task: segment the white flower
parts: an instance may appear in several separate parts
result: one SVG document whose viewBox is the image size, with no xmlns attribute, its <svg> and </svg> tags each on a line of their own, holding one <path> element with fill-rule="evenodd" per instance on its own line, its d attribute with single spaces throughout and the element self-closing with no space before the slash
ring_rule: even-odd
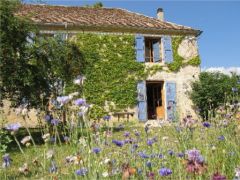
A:
<svg viewBox="0 0 240 180">
<path fill-rule="evenodd" d="M 239 167 L 235 169 L 235 177 L 240 178 L 240 167 Z"/>
<path fill-rule="evenodd" d="M 31 140 L 31 137 L 29 136 L 25 136 L 21 141 L 22 144 L 25 144 Z"/>
<path fill-rule="evenodd" d="M 41 137 L 45 140 L 47 139 L 51 136 L 50 135 L 48 132 L 47 134 L 45 134 Z"/>
<path fill-rule="evenodd" d="M 110 159 L 108 158 L 104 160 L 105 165 L 106 164 L 110 162 Z"/>
<path fill-rule="evenodd" d="M 165 141 L 169 139 L 169 137 L 167 136 L 165 136 L 161 138 L 163 139 L 161 140 Z"/>
<path fill-rule="evenodd" d="M 109 176 L 108 172 L 103 172 L 102 175 L 104 177 L 108 177 Z"/>
<path fill-rule="evenodd" d="M 47 159 L 49 159 L 53 157 L 54 155 L 54 150 L 49 150 L 46 155 L 47 157 Z"/>
</svg>

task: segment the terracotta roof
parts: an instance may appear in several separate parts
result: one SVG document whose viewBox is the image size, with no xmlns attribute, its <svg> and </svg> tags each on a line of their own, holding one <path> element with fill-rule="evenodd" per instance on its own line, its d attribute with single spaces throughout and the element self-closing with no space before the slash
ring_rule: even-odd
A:
<svg viewBox="0 0 240 180">
<path fill-rule="evenodd" d="M 115 8 L 101 8 L 83 7 L 77 6 L 73 7 L 67 6 L 60 6 L 40 5 L 26 4 L 22 4 L 18 11 L 16 13 L 17 16 L 28 17 L 35 23 L 39 25 L 46 26 L 58 26 L 65 25 L 66 29 L 66 24 L 70 27 L 103 27 L 107 28 L 108 27 L 125 29 L 135 29 L 135 31 L 139 30 L 140 33 L 143 30 L 150 32 L 160 33 L 160 32 L 166 32 L 179 33 L 183 32 L 187 34 L 193 34 L 198 35 L 201 31 L 193 29 L 189 27 L 175 24 L 170 22 L 162 21 L 156 18 L 150 17 L 123 9 Z"/>
</svg>

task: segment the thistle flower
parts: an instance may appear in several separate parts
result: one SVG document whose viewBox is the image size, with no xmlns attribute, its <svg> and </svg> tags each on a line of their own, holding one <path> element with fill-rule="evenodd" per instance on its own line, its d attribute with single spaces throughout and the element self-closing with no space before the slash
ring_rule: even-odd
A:
<svg viewBox="0 0 240 180">
<path fill-rule="evenodd" d="M 168 176 L 172 174 L 172 170 L 167 168 L 161 168 L 159 171 L 159 175 L 162 176 Z"/>
<path fill-rule="evenodd" d="M 154 180 L 155 175 L 154 172 L 147 172 L 147 176 L 148 180 Z"/>
<path fill-rule="evenodd" d="M 217 172 L 213 174 L 212 179 L 213 180 L 227 180 L 226 176 L 222 175 L 218 172 Z"/>
<path fill-rule="evenodd" d="M 22 144 L 24 145 L 30 141 L 31 140 L 31 136 L 25 136 L 21 141 Z"/>
<path fill-rule="evenodd" d="M 84 176 L 87 175 L 88 171 L 87 169 L 83 167 L 83 168 L 80 169 L 75 171 L 76 175 L 80 176 Z"/>
<path fill-rule="evenodd" d="M 9 167 L 10 165 L 11 160 L 9 154 L 4 154 L 2 157 L 3 162 L 2 163 L 2 167 L 5 168 Z"/>
<path fill-rule="evenodd" d="M 96 147 L 92 149 L 92 152 L 96 154 L 99 154 L 101 152 L 101 148 Z"/>
<path fill-rule="evenodd" d="M 81 98 L 78 99 L 74 101 L 74 102 L 76 106 L 81 106 L 86 104 L 86 100 Z"/>
<path fill-rule="evenodd" d="M 21 126 L 21 124 L 19 123 L 14 123 L 6 125 L 6 127 L 5 128 L 10 131 L 14 132 L 18 131 Z"/>
</svg>

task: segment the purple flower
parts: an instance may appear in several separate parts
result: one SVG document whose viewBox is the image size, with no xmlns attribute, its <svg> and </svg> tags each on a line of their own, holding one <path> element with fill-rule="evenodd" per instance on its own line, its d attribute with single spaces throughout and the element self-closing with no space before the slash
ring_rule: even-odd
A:
<svg viewBox="0 0 240 180">
<path fill-rule="evenodd" d="M 147 145 L 149 146 L 153 146 L 152 145 L 154 142 L 154 140 L 152 139 L 148 139 L 147 141 Z"/>
<path fill-rule="evenodd" d="M 222 135 L 218 137 L 219 142 L 220 141 L 224 141 L 225 139 L 226 138 Z"/>
<path fill-rule="evenodd" d="M 88 172 L 88 170 L 87 169 L 83 167 L 83 168 L 80 169 L 75 171 L 76 175 L 83 176 L 85 176 Z"/>
<path fill-rule="evenodd" d="M 5 128 L 10 131 L 17 131 L 21 126 L 21 124 L 19 123 L 14 123 L 6 125 L 6 127 Z"/>
<path fill-rule="evenodd" d="M 113 143 L 118 146 L 121 147 L 124 145 L 124 141 L 116 140 L 112 140 L 112 144 Z"/>
<path fill-rule="evenodd" d="M 168 154 L 171 156 L 175 155 L 174 154 L 174 151 L 172 150 L 168 150 Z"/>
<path fill-rule="evenodd" d="M 111 117 L 110 115 L 107 115 L 103 117 L 103 120 L 108 121 L 112 118 Z"/>
<path fill-rule="evenodd" d="M 101 148 L 96 147 L 91 150 L 96 154 L 99 154 L 101 150 Z"/>
<path fill-rule="evenodd" d="M 78 99 L 74 101 L 75 105 L 80 106 L 81 106 L 86 104 L 86 100 L 81 98 Z"/>
<path fill-rule="evenodd" d="M 143 152 L 139 152 L 138 155 L 142 158 L 144 159 L 149 158 L 149 155 L 148 155 Z"/>
<path fill-rule="evenodd" d="M 71 100 L 69 96 L 59 96 L 58 98 L 57 96 L 57 100 L 61 105 L 61 106 L 65 104 L 66 104 Z"/>
<path fill-rule="evenodd" d="M 213 177 L 212 175 L 212 180 L 227 180 L 226 176 L 222 175 L 221 174 L 217 172 L 218 173 L 214 173 Z"/>
<path fill-rule="evenodd" d="M 56 137 L 50 137 L 50 142 L 52 143 L 56 142 Z"/>
<path fill-rule="evenodd" d="M 71 139 L 67 136 L 64 136 L 63 138 L 65 142 L 69 142 L 70 140 Z"/>
<path fill-rule="evenodd" d="M 203 122 L 202 125 L 207 128 L 208 128 L 212 125 L 208 122 Z"/>
<path fill-rule="evenodd" d="M 187 154 L 189 162 L 190 161 L 191 161 L 199 163 L 203 163 L 204 162 L 204 158 L 203 157 L 200 153 L 200 151 L 196 149 L 191 149 L 193 150 L 188 150 L 186 154 Z"/>
<path fill-rule="evenodd" d="M 52 116 L 50 115 L 45 115 L 45 118 L 46 122 L 50 122 L 52 118 Z"/>
<path fill-rule="evenodd" d="M 6 168 L 10 166 L 10 162 L 11 160 L 9 154 L 6 154 L 2 156 L 3 161 L 2 166 L 4 168 Z"/>
<path fill-rule="evenodd" d="M 147 161 L 146 164 L 147 167 L 150 168 L 152 167 L 152 165 L 151 161 Z"/>
<path fill-rule="evenodd" d="M 51 123 L 53 126 L 57 126 L 58 125 L 60 121 L 57 119 L 53 119 L 52 118 Z"/>
<path fill-rule="evenodd" d="M 184 157 L 184 153 L 180 152 L 179 154 L 178 152 L 178 157 L 180 158 Z"/>
<path fill-rule="evenodd" d="M 167 176 L 172 174 L 172 170 L 167 168 L 161 168 L 159 171 L 160 176 Z"/>
<path fill-rule="evenodd" d="M 51 167 L 49 168 L 49 172 L 52 173 L 56 173 L 58 168 L 57 167 L 55 162 L 53 161 L 51 161 Z"/>
<path fill-rule="evenodd" d="M 126 132 L 128 131 L 124 132 L 124 136 L 127 137 L 131 136 L 130 135 L 130 132 Z"/>
<path fill-rule="evenodd" d="M 137 130 L 134 132 L 135 136 L 138 136 L 136 137 L 140 136 L 140 132 L 138 132 Z"/>
</svg>

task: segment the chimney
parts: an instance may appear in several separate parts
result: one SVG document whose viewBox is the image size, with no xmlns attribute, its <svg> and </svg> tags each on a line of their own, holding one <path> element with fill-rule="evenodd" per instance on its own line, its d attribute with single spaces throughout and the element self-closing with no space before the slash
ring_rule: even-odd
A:
<svg viewBox="0 0 240 180">
<path fill-rule="evenodd" d="M 157 11 L 157 19 L 162 20 L 160 21 L 164 21 L 164 13 L 162 8 L 158 8 Z"/>
</svg>

